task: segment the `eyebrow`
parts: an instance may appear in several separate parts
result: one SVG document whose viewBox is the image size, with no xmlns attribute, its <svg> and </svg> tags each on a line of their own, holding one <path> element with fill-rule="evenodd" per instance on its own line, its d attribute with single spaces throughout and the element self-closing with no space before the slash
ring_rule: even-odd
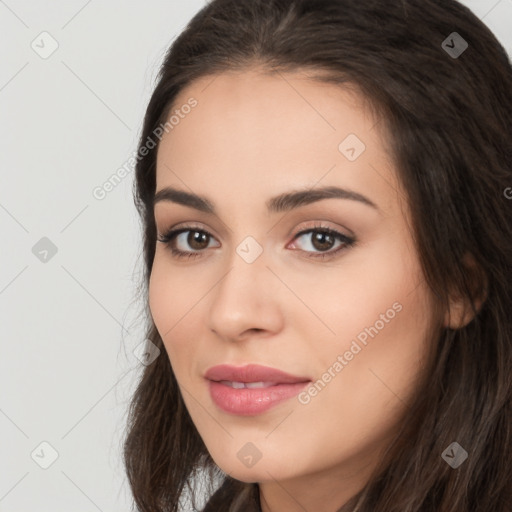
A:
<svg viewBox="0 0 512 512">
<path fill-rule="evenodd" d="M 333 186 L 327 186 L 327 187 L 287 192 L 271 198 L 266 203 L 267 210 L 271 213 L 276 213 L 288 211 L 294 209 L 325 199 L 335 198 L 340 199 L 345 199 L 360 202 L 377 210 L 380 210 L 375 203 L 365 196 L 356 192 Z M 215 206 L 208 198 L 192 193 L 170 187 L 164 187 L 155 194 L 153 201 L 153 206 L 162 201 L 168 201 L 190 207 L 205 213 L 216 214 Z"/>
</svg>

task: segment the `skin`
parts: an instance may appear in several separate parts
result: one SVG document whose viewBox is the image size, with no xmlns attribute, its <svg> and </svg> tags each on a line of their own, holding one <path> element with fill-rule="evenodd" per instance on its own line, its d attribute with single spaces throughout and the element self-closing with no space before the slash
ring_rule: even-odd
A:
<svg viewBox="0 0 512 512">
<path fill-rule="evenodd" d="M 177 108 L 193 96 L 199 104 L 162 138 L 157 155 L 157 191 L 169 186 L 208 197 L 218 210 L 215 216 L 166 200 L 154 205 L 158 234 L 192 223 L 212 236 L 201 245 L 191 245 L 184 234 L 174 246 L 184 251 L 201 252 L 200 257 L 178 260 L 164 243 L 158 242 L 149 287 L 149 305 L 191 418 L 215 462 L 225 472 L 242 481 L 259 483 L 263 511 L 302 511 L 333 512 L 364 486 L 388 443 L 414 393 L 427 356 L 435 321 L 432 295 L 425 283 L 409 227 L 409 211 L 377 123 L 357 91 L 319 82 L 304 72 L 269 75 L 254 67 L 245 71 L 201 78 L 182 91 L 173 105 Z M 257 416 L 238 416 L 221 411 L 210 397 L 204 373 L 211 365 L 258 363 L 317 381 L 345 353 L 361 331 L 375 324 L 397 302 L 402 309 L 351 359 L 306 405 L 294 397 Z M 378 210 L 355 200 L 327 198 L 285 213 L 268 213 L 264 202 L 281 192 L 335 185 L 365 195 L 378 206 Z M 294 240 L 295 233 L 319 224 L 356 238 L 358 243 L 324 260 L 307 256 L 323 253 L 321 244 L 314 245 L 312 231 Z M 337 148 L 350 132 L 365 143 L 366 150 L 352 163 Z M 250 265 L 235 250 L 248 235 L 256 239 L 264 252 Z M 257 447 L 262 458 L 251 467 L 245 467 L 236 454 L 249 441 Z M 324 250 L 332 252 L 341 245 L 337 240 Z"/>
</svg>

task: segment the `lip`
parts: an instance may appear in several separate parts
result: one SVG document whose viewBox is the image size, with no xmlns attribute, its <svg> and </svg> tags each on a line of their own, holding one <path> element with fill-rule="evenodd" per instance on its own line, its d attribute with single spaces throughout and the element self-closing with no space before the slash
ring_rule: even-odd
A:
<svg viewBox="0 0 512 512">
<path fill-rule="evenodd" d="M 248 416 L 260 414 L 282 402 L 295 396 L 306 386 L 311 382 L 311 378 L 295 376 L 274 368 L 253 364 L 240 367 L 225 365 L 220 365 L 209 368 L 204 376 L 208 381 L 210 395 L 213 401 L 222 411 L 237 415 Z M 233 388 L 225 381 L 248 383 L 261 382 L 265 383 L 265 387 L 251 388 Z"/>
<path fill-rule="evenodd" d="M 229 381 L 249 383 L 252 382 L 273 382 L 279 384 L 292 384 L 302 382 L 307 382 L 312 380 L 308 377 L 295 376 L 272 367 L 264 366 L 256 364 L 249 364 L 244 366 L 238 367 L 226 364 L 210 367 L 205 373 L 205 378 L 214 381 Z"/>
</svg>

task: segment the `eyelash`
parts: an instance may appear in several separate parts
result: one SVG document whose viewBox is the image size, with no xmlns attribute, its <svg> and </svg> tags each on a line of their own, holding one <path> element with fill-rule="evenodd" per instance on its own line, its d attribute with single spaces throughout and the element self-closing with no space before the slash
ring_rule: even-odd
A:
<svg viewBox="0 0 512 512">
<path fill-rule="evenodd" d="M 295 234 L 292 241 L 294 241 L 301 236 L 310 233 L 318 232 L 330 235 L 344 243 L 336 249 L 312 254 L 308 252 L 308 258 L 321 259 L 332 258 L 340 252 L 356 244 L 356 239 L 345 235 L 331 228 L 325 227 L 320 224 L 299 232 Z M 173 256 L 178 259 L 188 259 L 200 256 L 204 250 L 194 251 L 181 251 L 172 246 L 172 243 L 177 236 L 184 232 L 198 232 L 213 238 L 210 233 L 195 226 L 185 226 L 178 229 L 171 229 L 159 237 L 158 241 L 165 244 L 170 250 Z"/>
</svg>

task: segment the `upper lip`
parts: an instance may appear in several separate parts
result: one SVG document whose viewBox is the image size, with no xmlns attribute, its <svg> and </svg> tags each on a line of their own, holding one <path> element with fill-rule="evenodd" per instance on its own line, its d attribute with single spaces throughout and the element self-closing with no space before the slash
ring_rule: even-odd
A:
<svg viewBox="0 0 512 512">
<path fill-rule="evenodd" d="M 255 364 L 250 364 L 239 367 L 224 364 L 211 367 L 205 372 L 205 378 L 214 381 L 225 381 L 249 383 L 254 382 L 272 382 L 277 384 L 290 383 L 307 382 L 312 380 L 306 377 L 295 376 L 274 368 Z"/>
</svg>

